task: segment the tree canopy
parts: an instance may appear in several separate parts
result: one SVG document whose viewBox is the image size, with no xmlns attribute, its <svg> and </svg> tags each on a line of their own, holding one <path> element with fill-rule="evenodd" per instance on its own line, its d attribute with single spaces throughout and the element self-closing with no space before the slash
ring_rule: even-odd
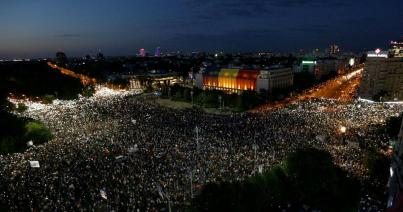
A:
<svg viewBox="0 0 403 212">
<path fill-rule="evenodd" d="M 297 211 L 305 206 L 311 209 L 319 209 L 323 211 L 356 211 L 359 199 L 359 183 L 354 179 L 347 177 L 347 173 L 335 165 L 330 154 L 324 151 L 315 149 L 302 149 L 288 155 L 281 165 L 275 167 L 260 174 L 257 174 L 242 182 L 233 182 L 235 183 L 224 182 L 220 184 L 211 183 L 206 185 L 198 196 L 193 200 L 191 208 L 194 211 L 270 211 L 284 209 Z"/>
</svg>

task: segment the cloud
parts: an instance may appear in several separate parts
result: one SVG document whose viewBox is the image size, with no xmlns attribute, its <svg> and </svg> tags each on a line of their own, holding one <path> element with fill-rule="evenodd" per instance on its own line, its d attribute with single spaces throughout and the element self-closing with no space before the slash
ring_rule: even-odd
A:
<svg viewBox="0 0 403 212">
<path fill-rule="evenodd" d="M 238 50 L 248 51 L 261 50 L 269 47 L 269 43 L 275 43 L 278 38 L 282 36 L 282 32 L 277 30 L 267 29 L 242 29 L 219 33 L 176 33 L 166 42 L 176 45 L 176 44 L 181 45 L 181 48 L 195 50 L 193 49 L 198 49 L 212 51 L 219 50 L 240 51 Z"/>
<path fill-rule="evenodd" d="M 315 25 L 313 26 L 296 27 L 289 29 L 289 30 L 293 32 L 299 32 L 313 34 L 320 34 L 331 33 L 330 26 L 320 25 Z"/>
<path fill-rule="evenodd" d="M 217 1 L 211 0 L 181 0 L 186 8 L 194 12 L 196 18 L 207 21 L 214 21 L 224 19 L 230 17 L 243 17 L 241 18 L 250 17 L 254 17 L 259 16 L 262 14 L 266 14 L 269 12 L 269 8 L 267 6 L 267 2 L 264 0 L 221 0 Z"/>
<path fill-rule="evenodd" d="M 181 0 L 184 6 L 189 9 L 196 13 L 196 17 L 202 19 L 209 20 L 213 20 L 222 19 L 230 17 L 259 17 L 270 14 L 273 9 L 281 7 L 284 8 L 296 8 L 306 6 L 329 7 L 340 7 L 348 5 L 341 0 L 218 0 L 220 1 L 212 0 Z"/>
</svg>

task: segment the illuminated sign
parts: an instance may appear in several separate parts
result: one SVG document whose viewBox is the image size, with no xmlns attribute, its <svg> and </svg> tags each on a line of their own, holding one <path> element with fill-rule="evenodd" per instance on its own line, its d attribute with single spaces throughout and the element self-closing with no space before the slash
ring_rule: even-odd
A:
<svg viewBox="0 0 403 212">
<path fill-rule="evenodd" d="M 318 62 L 314 61 L 302 61 L 302 64 L 315 64 Z"/>
<path fill-rule="evenodd" d="M 386 54 L 369 54 L 366 56 L 371 57 L 386 58 L 388 58 L 388 55 Z"/>
<path fill-rule="evenodd" d="M 369 57 L 374 58 L 372 57 L 381 58 L 388 58 L 388 51 L 381 51 L 379 48 L 374 51 L 370 51 L 367 53 L 367 57 Z"/>
</svg>

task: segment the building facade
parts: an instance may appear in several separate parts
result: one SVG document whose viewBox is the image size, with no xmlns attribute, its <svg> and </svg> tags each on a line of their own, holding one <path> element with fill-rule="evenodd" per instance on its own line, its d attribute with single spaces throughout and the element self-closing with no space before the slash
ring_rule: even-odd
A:
<svg viewBox="0 0 403 212">
<path fill-rule="evenodd" d="M 304 58 L 301 62 L 294 66 L 293 71 L 296 72 L 307 72 L 312 73 L 315 77 L 316 79 L 320 79 L 324 76 L 330 74 L 331 72 L 335 72 L 335 73 L 341 68 L 345 66 L 346 66 L 346 61 L 335 58 L 322 58 L 318 59 L 310 58 Z"/>
<path fill-rule="evenodd" d="M 394 57 L 403 57 L 403 38 L 399 39 L 401 40 L 393 41 L 391 41 L 390 46 L 390 54 Z"/>
<path fill-rule="evenodd" d="M 278 88 L 278 89 L 291 87 L 293 84 L 293 74 L 291 68 L 278 68 L 266 70 L 253 70 L 233 68 L 210 70 L 195 75 L 195 84 L 197 88 L 204 89 L 210 89 L 221 90 L 232 93 L 239 93 L 246 90 L 251 90 L 259 92 L 267 91 L 271 91 Z"/>
<path fill-rule="evenodd" d="M 403 57 L 395 57 L 391 55 L 389 51 L 382 51 L 378 50 L 368 52 L 364 70 L 361 85 L 359 91 L 359 96 L 362 98 L 374 100 L 379 101 L 399 101 L 403 100 Z"/>
<path fill-rule="evenodd" d="M 388 185 L 388 198 L 387 207 L 389 212 L 396 211 L 401 211 L 403 208 L 403 192 L 402 194 L 403 188 L 403 123 L 402 121 L 400 131 L 398 137 L 398 141 L 392 157 L 390 171 L 390 175 Z"/>
</svg>

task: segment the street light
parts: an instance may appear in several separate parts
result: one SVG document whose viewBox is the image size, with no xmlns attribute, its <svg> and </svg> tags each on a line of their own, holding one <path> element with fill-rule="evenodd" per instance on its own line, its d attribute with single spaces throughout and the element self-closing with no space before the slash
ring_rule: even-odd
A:
<svg viewBox="0 0 403 212">
<path fill-rule="evenodd" d="M 191 101 L 193 107 L 193 99 L 194 91 L 192 89 L 190 93 L 191 95 Z"/>
<path fill-rule="evenodd" d="M 196 143 L 197 151 L 199 151 L 199 129 L 196 125 L 195 129 L 196 137 Z"/>
<path fill-rule="evenodd" d="M 345 139 L 345 135 L 347 128 L 345 126 L 341 126 L 340 128 L 340 132 L 342 137 L 342 143 L 345 144 L 346 144 Z"/>
<path fill-rule="evenodd" d="M 341 126 L 340 128 L 340 132 L 343 134 L 346 133 L 347 128 L 345 126 Z"/>
<path fill-rule="evenodd" d="M 254 151 L 254 155 L 255 165 L 256 167 L 257 161 L 257 154 L 258 146 L 255 144 L 257 143 L 253 144 L 252 148 Z"/>
<path fill-rule="evenodd" d="M 222 100 L 222 96 L 220 94 L 218 98 L 219 100 L 219 109 L 221 110 L 222 109 L 221 107 L 222 103 L 221 105 Z"/>
</svg>

